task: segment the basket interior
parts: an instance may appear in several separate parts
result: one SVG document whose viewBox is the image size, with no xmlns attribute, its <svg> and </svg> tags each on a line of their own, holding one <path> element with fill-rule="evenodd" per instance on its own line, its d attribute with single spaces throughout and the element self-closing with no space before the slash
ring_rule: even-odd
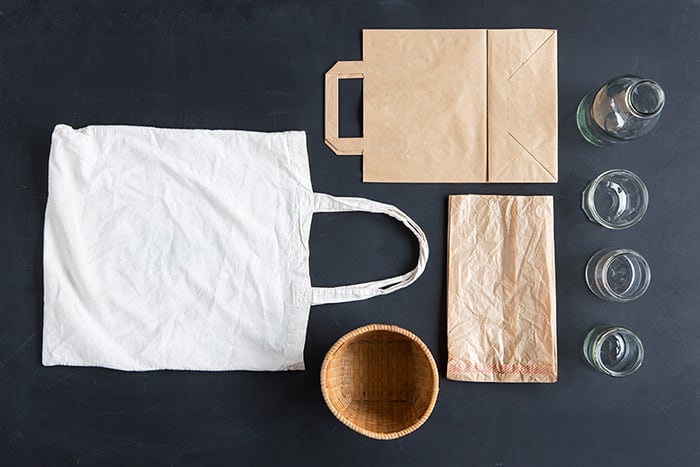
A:
<svg viewBox="0 0 700 467">
<path fill-rule="evenodd" d="M 408 337 L 398 333 L 381 330 L 365 332 L 348 340 L 339 348 L 326 367 L 326 388 L 327 398 L 340 415 L 363 429 L 377 433 L 393 433 L 412 427 L 431 407 L 432 396 L 435 389 L 435 377 L 430 360 L 419 345 Z"/>
</svg>

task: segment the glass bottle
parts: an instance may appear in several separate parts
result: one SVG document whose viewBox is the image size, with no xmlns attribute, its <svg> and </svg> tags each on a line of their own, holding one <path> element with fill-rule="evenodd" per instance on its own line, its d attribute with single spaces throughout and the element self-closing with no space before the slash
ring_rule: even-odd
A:
<svg viewBox="0 0 700 467">
<path fill-rule="evenodd" d="M 652 80 L 633 75 L 624 75 L 612 79 L 604 84 L 601 88 L 585 96 L 581 101 L 577 110 L 577 125 L 583 137 L 592 144 L 601 147 L 638 138 L 646 134 L 654 128 L 657 123 L 665 102 L 665 94 L 659 84 Z"/>
</svg>

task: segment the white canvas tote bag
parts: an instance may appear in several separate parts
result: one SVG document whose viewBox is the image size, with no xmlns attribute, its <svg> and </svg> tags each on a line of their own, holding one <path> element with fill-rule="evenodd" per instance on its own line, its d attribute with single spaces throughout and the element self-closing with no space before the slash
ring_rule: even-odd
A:
<svg viewBox="0 0 700 467">
<path fill-rule="evenodd" d="M 419 227 L 396 207 L 360 198 L 340 198 L 312 192 L 304 132 L 267 133 L 220 130 L 185 130 L 122 126 L 92 126 L 76 130 L 59 124 L 53 132 L 49 168 L 49 188 L 44 237 L 44 308 L 43 365 L 98 366 L 126 370 L 186 369 L 199 370 L 303 370 L 303 352 L 310 305 L 358 300 L 399 290 L 415 281 L 422 273 L 428 257 L 427 239 Z M 374 282 L 327 288 L 310 286 L 308 241 L 313 212 L 360 211 L 386 214 L 402 222 L 419 240 L 419 256 L 416 268 L 400 276 Z"/>
</svg>

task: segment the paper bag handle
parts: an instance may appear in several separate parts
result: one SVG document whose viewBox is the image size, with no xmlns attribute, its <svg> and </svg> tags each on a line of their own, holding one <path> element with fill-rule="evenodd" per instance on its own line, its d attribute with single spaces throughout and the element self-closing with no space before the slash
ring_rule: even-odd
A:
<svg viewBox="0 0 700 467">
<path fill-rule="evenodd" d="M 364 78 L 363 67 L 363 61 L 338 61 L 334 66 L 329 69 L 325 76 L 325 142 L 333 151 L 336 155 L 361 155 L 363 152 L 363 137 L 353 137 L 343 138 L 339 137 L 338 124 L 338 83 L 339 79 L 343 79 Z"/>
<path fill-rule="evenodd" d="M 312 287 L 312 305 L 356 301 L 390 293 L 408 286 L 417 280 L 424 271 L 429 255 L 429 251 L 427 239 L 423 231 L 410 217 L 394 206 L 377 202 L 363 198 L 337 197 L 321 193 L 314 193 L 314 212 L 346 212 L 357 211 L 384 214 L 399 220 L 415 235 L 419 245 L 419 255 L 416 267 L 412 270 L 402 275 L 376 281 L 335 287 Z"/>
</svg>

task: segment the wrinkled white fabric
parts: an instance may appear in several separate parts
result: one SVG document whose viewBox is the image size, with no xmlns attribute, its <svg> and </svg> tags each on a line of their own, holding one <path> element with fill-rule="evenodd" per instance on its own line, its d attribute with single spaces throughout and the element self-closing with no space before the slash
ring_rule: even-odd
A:
<svg viewBox="0 0 700 467">
<path fill-rule="evenodd" d="M 310 305 L 358 300 L 404 288 L 421 275 L 428 257 L 427 240 L 418 226 L 395 207 L 359 198 L 338 198 L 312 192 L 304 132 L 265 133 L 222 130 L 184 130 L 121 126 L 92 126 L 77 130 L 58 124 L 53 133 L 49 166 L 49 194 L 46 212 L 44 244 L 44 312 L 43 365 L 98 366 L 126 370 L 184 369 L 201 370 L 303 370 L 303 351 Z M 327 288 L 312 288 L 309 277 L 308 240 L 313 211 L 363 211 L 385 213 L 403 222 L 417 237 L 421 252 L 415 269 L 401 276 L 369 283 Z"/>
</svg>

